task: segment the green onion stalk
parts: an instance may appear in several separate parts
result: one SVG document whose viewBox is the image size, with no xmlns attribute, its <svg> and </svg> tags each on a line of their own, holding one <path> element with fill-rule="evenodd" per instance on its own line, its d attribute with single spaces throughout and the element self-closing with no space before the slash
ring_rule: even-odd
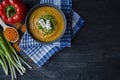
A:
<svg viewBox="0 0 120 80">
<path fill-rule="evenodd" d="M 2 30 L 0 30 L 0 63 L 6 75 L 8 75 L 10 72 L 12 80 L 17 79 L 16 70 L 21 74 L 19 75 L 23 75 L 26 71 L 26 68 L 21 64 L 23 63 L 29 68 L 31 69 L 32 67 L 28 64 L 20 57 L 12 46 L 5 38 L 3 34 Z"/>
</svg>

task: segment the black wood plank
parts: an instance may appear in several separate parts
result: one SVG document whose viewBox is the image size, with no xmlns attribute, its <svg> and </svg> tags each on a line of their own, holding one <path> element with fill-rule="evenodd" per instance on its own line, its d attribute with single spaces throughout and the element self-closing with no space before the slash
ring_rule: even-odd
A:
<svg viewBox="0 0 120 80">
<path fill-rule="evenodd" d="M 120 21 L 120 11 L 119 0 L 73 0 L 73 6 L 74 10 L 78 12 L 84 19 L 85 20 L 85 24 L 83 28 L 78 32 L 76 37 L 75 38 L 72 42 L 72 47 L 70 48 L 66 48 L 55 55 L 42 67 L 41 68 L 37 67 L 35 63 L 30 63 L 28 58 L 24 54 L 23 57 L 33 66 L 33 70 L 28 70 L 27 73 L 23 76 L 17 75 L 19 76 L 19 80 L 120 80 Z M 34 5 L 38 4 L 40 0 L 24 0 L 23 2 L 30 8 Z M 11 80 L 10 76 L 5 76 L 5 75 L 0 65 L 0 80 Z"/>
</svg>

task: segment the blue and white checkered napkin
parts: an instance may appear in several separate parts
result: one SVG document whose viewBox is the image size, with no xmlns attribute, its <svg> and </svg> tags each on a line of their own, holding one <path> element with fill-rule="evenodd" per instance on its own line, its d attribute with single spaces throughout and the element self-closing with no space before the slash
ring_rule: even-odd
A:
<svg viewBox="0 0 120 80">
<path fill-rule="evenodd" d="M 27 54 L 38 66 L 41 66 L 54 54 L 66 47 L 70 47 L 71 45 L 71 38 L 73 38 L 78 30 L 82 27 L 84 21 L 81 18 L 77 13 L 72 10 L 72 0 L 40 0 L 40 3 L 47 3 L 51 4 L 56 5 L 60 8 L 61 8 L 64 13 L 65 13 L 67 20 L 67 28 L 65 32 L 65 33 L 62 38 L 55 42 L 50 44 L 47 44 L 39 43 L 34 40 L 29 36 L 28 32 L 25 33 L 23 37 L 19 46 L 23 52 Z"/>
</svg>

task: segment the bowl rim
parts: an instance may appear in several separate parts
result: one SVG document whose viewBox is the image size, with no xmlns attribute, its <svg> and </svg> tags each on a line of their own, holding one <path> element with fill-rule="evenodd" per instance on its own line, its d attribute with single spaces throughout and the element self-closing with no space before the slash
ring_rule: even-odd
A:
<svg viewBox="0 0 120 80">
<path fill-rule="evenodd" d="M 25 19 L 25 23 L 27 30 L 27 31 L 31 37 L 31 38 L 40 43 L 48 44 L 51 43 L 55 42 L 61 38 L 64 34 L 66 30 L 67 22 L 66 17 L 62 10 L 58 7 L 55 5 L 44 3 L 42 4 L 38 4 L 32 7 L 28 12 Z M 37 8 L 41 8 L 39 7 L 50 7 L 55 8 L 59 13 L 60 11 L 60 13 L 62 16 L 64 20 L 64 29 L 59 37 L 59 38 L 56 39 L 52 41 L 48 42 L 41 41 L 35 38 L 32 33 L 31 33 L 29 29 L 29 24 L 28 26 L 29 22 L 30 16 Z"/>
</svg>

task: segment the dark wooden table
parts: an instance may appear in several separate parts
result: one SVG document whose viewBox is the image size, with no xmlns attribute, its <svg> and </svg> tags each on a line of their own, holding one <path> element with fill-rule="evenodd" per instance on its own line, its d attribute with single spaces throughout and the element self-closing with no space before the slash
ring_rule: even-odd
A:
<svg viewBox="0 0 120 80">
<path fill-rule="evenodd" d="M 76 37 L 75 38 L 72 42 L 72 47 L 70 48 L 66 48 L 58 53 L 49 60 L 44 66 L 40 68 L 38 67 L 33 63 L 27 62 L 29 63 L 33 66 L 33 70 L 28 70 L 27 73 L 23 76 L 17 75 L 19 76 L 19 80 L 120 80 L 120 7 L 119 0 L 73 0 L 73 6 L 74 10 L 78 12 L 84 19 L 85 20 L 85 24 L 83 28 L 78 32 Z M 30 8 L 34 5 L 38 4 L 40 0 L 23 0 L 24 3 Z M 0 66 L 0 80 L 11 80 L 10 76 L 6 77 L 3 71 Z M 24 54 L 24 58 L 28 58 L 25 56 Z"/>
</svg>

